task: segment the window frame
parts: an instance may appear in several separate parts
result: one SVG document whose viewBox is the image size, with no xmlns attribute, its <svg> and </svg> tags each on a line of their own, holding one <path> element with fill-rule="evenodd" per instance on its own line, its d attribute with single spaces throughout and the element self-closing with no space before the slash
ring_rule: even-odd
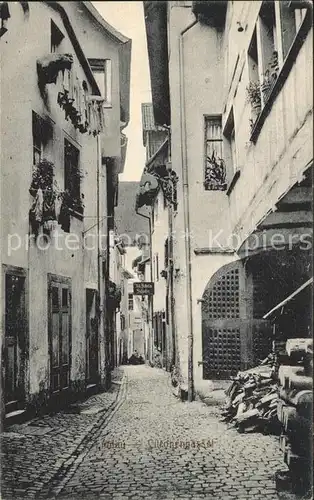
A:
<svg viewBox="0 0 314 500">
<path fill-rule="evenodd" d="M 134 311 L 134 294 L 132 293 L 128 293 L 128 311 Z M 130 306 L 131 303 L 131 308 Z"/>
<path fill-rule="evenodd" d="M 63 144 L 64 150 L 64 159 L 63 163 L 64 171 L 64 191 L 68 192 L 70 199 L 74 206 L 70 207 L 71 213 L 75 215 L 76 214 L 81 217 L 83 213 L 82 195 L 81 184 L 81 151 L 77 144 L 75 144 L 70 140 L 68 136 L 64 136 Z M 69 165 L 67 162 L 67 150 L 69 146 L 76 152 L 77 156 L 77 164 L 76 166 L 77 172 L 76 176 L 73 176 L 73 165 L 71 164 L 70 172 L 67 173 L 67 166 Z M 67 179 L 72 179 L 68 187 L 67 185 Z M 75 180 L 75 184 L 73 189 L 73 179 Z M 78 191 L 77 193 L 74 191 Z"/>
<path fill-rule="evenodd" d="M 103 100 L 104 98 L 103 106 L 108 108 L 112 108 L 112 91 L 113 87 L 112 80 L 112 60 L 109 58 L 105 58 L 103 59 L 89 59 L 89 63 L 92 71 L 95 77 L 95 72 L 96 73 L 103 74 L 103 88 L 99 87 Z M 97 76 L 95 78 L 97 83 Z"/>
<path fill-rule="evenodd" d="M 222 119 L 222 114 L 204 114 L 203 117 L 204 149 L 203 172 L 203 183 L 205 191 L 226 191 L 227 187 L 226 183 L 220 186 L 218 182 L 216 187 L 208 187 L 207 182 L 206 175 L 208 167 L 208 157 L 216 151 L 214 150 L 210 152 L 208 150 L 208 143 L 220 143 L 220 152 L 218 149 L 216 156 L 217 160 L 221 159 L 224 165 L 224 172 L 226 176 L 226 170 L 224 157 L 225 153 L 224 148 L 223 134 Z M 208 125 L 212 122 L 219 122 L 220 134 L 220 138 L 208 139 Z"/>
<path fill-rule="evenodd" d="M 276 45 L 278 49 L 278 68 L 275 80 L 266 98 L 261 95 L 261 110 L 252 122 L 250 138 L 251 142 L 255 143 L 259 135 L 259 133 L 266 118 L 269 113 L 273 103 L 284 84 L 292 68 L 298 54 L 303 44 L 312 25 L 311 13 L 309 9 L 299 7 L 291 8 L 294 13 L 296 30 L 295 35 L 285 56 L 283 55 L 282 38 L 282 29 L 280 17 L 280 1 L 274 0 L 275 12 L 276 36 Z M 257 29 L 257 46 L 260 53 L 261 51 L 261 40 Z M 262 84 L 261 77 L 261 64 L 258 62 L 260 66 L 259 70 L 260 78 L 260 85 Z M 268 0 L 264 0 L 261 6 L 261 10 L 266 1 Z M 259 14 L 256 24 L 256 29 L 259 22 Z M 250 54 L 248 50 L 247 56 Z"/>
<path fill-rule="evenodd" d="M 225 152 L 227 168 L 230 177 L 232 178 L 235 173 L 239 170 L 238 155 L 236 140 L 235 133 L 236 130 L 234 114 L 234 107 L 232 106 L 229 112 L 223 131 L 223 136 L 228 146 L 228 154 Z M 233 144 L 235 150 L 233 152 Z"/>
<path fill-rule="evenodd" d="M 54 122 L 48 118 L 44 118 L 39 114 L 36 111 L 32 110 L 32 159 L 33 167 L 35 167 L 45 156 L 49 157 L 51 156 L 50 152 L 48 145 L 51 144 L 51 151 L 53 149 L 54 129 Z M 38 156 L 38 160 L 36 160 L 36 153 Z"/>
<path fill-rule="evenodd" d="M 157 253 L 155 253 L 155 274 L 156 282 L 160 281 L 159 280 L 159 254 Z"/>
</svg>

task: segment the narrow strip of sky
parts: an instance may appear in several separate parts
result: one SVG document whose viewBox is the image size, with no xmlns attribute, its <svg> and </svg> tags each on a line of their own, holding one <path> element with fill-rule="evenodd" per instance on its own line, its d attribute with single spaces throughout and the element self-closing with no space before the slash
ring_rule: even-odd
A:
<svg viewBox="0 0 314 500">
<path fill-rule="evenodd" d="M 135 181 L 139 180 L 145 164 L 145 151 L 142 141 L 142 132 L 141 103 L 146 102 L 151 102 L 150 80 L 149 71 L 146 39 L 143 9 L 143 3 L 140 1 L 94 1 L 93 4 L 105 20 L 123 34 L 132 39 L 131 85 L 130 104 L 130 122 L 128 126 L 124 131 L 128 137 L 128 149 L 124 173 L 120 176 L 120 180 L 127 181 Z"/>
</svg>

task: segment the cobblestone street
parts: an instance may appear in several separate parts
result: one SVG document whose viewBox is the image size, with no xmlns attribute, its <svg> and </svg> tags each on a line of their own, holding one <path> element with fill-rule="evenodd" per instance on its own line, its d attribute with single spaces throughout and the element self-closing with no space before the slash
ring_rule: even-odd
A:
<svg viewBox="0 0 314 500">
<path fill-rule="evenodd" d="M 142 366 L 124 367 L 124 377 L 119 390 L 95 396 L 80 407 L 80 413 L 59 413 L 53 416 L 46 416 L 30 423 L 12 427 L 3 434 L 2 447 L 2 498 L 55 498 L 70 499 L 83 498 L 90 499 L 99 498 L 108 499 L 149 498 L 154 500 L 179 499 L 239 499 L 274 500 L 278 498 L 275 488 L 274 474 L 277 469 L 284 469 L 282 456 L 276 437 L 257 434 L 242 434 L 220 422 L 217 407 L 209 407 L 198 401 L 191 403 L 180 402 L 173 396 L 168 374 L 161 370 Z"/>
</svg>

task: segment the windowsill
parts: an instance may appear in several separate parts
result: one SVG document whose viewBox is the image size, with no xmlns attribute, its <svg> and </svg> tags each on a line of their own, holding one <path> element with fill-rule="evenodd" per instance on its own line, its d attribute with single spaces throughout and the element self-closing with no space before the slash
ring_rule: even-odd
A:
<svg viewBox="0 0 314 500">
<path fill-rule="evenodd" d="M 241 173 L 239 169 L 237 169 L 234 174 L 231 180 L 226 193 L 228 197 L 230 195 L 234 188 L 237 182 L 240 177 Z"/>
<path fill-rule="evenodd" d="M 302 24 L 291 46 L 277 79 L 274 84 L 273 88 L 252 129 L 250 139 L 251 142 L 256 143 L 257 140 L 263 125 L 270 111 L 275 100 L 282 88 L 286 80 L 302 46 L 305 40 L 306 36 L 312 25 L 310 8 L 308 10 Z"/>
</svg>

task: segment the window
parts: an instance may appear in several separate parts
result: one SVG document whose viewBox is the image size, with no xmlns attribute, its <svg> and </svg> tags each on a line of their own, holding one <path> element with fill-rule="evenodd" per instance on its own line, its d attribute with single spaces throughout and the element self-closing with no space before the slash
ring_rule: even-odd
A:
<svg viewBox="0 0 314 500">
<path fill-rule="evenodd" d="M 72 208 L 79 212 L 82 212 L 81 198 L 80 189 L 80 185 L 81 179 L 80 179 L 79 156 L 79 150 L 69 141 L 65 138 L 64 145 L 64 178 L 65 182 L 64 187 L 68 194 L 73 204 Z"/>
<path fill-rule="evenodd" d="M 155 255 L 155 280 L 158 281 L 159 281 L 159 257 L 157 252 Z"/>
<path fill-rule="evenodd" d="M 205 121 L 206 125 L 206 152 L 207 156 L 212 156 L 213 152 L 216 158 L 222 158 L 223 154 L 222 150 L 223 146 L 222 136 L 221 117 L 206 117 Z"/>
<path fill-rule="evenodd" d="M 169 264 L 169 242 L 168 237 L 165 241 L 164 249 L 165 247 L 164 254 L 164 268 L 167 269 Z"/>
<path fill-rule="evenodd" d="M 205 116 L 205 176 L 204 185 L 206 190 L 226 190 L 226 173 L 223 155 L 223 144 L 222 131 L 221 116 Z"/>
<path fill-rule="evenodd" d="M 282 68 L 292 47 L 296 41 L 307 11 L 301 1 L 290 1 L 282 0 L 278 1 L 270 0 L 265 0 L 262 4 L 256 26 L 248 52 L 249 85 L 247 89 L 248 99 L 252 108 L 251 127 L 253 132 L 257 120 L 263 108 L 271 95 L 280 71 Z M 300 36 L 298 46 L 301 46 L 302 42 L 305 38 Z M 288 73 L 286 71 L 284 79 Z"/>
<path fill-rule="evenodd" d="M 251 126 L 252 128 L 261 110 L 261 91 L 259 71 L 259 61 L 257 45 L 257 34 L 255 28 L 249 48 L 248 53 L 249 84 L 247 88 L 247 98 L 251 106 Z"/>
<path fill-rule="evenodd" d="M 132 293 L 129 293 L 128 296 L 128 309 L 129 311 L 133 311 L 134 309 L 134 298 Z"/>
<path fill-rule="evenodd" d="M 250 81 L 257 82 L 259 82 L 259 77 L 258 58 L 257 43 L 257 39 L 256 28 L 253 33 L 252 39 L 249 47 L 248 54 L 248 61 L 249 77 Z"/>
<path fill-rule="evenodd" d="M 94 77 L 99 88 L 105 104 L 111 105 L 112 101 L 112 63 L 110 59 L 90 59 L 89 62 L 94 75 Z"/>
<path fill-rule="evenodd" d="M 293 43 L 298 30 L 301 25 L 305 15 L 306 9 L 296 8 L 295 6 L 296 2 L 281 0 L 279 3 L 279 7 L 281 31 L 281 37 L 282 51 L 283 61 L 285 60 Z"/>
<path fill-rule="evenodd" d="M 7 22 L 10 17 L 10 14 L 8 2 L 1 2 L 0 5 L 0 17 L 1 21 L 0 28 L 0 37 L 6 33 L 7 31 Z"/>
<path fill-rule="evenodd" d="M 33 147 L 33 165 L 38 164 L 45 154 L 48 153 L 48 145 L 51 144 L 52 146 L 53 132 L 53 127 L 50 121 L 44 119 L 37 114 L 33 110 L 32 115 L 32 125 Z"/>
<path fill-rule="evenodd" d="M 124 330 L 126 326 L 125 317 L 122 313 L 120 316 L 120 328 L 122 332 Z"/>
<path fill-rule="evenodd" d="M 260 43 L 261 71 L 262 71 L 261 80 L 262 100 L 264 104 L 267 101 L 278 75 L 278 58 L 277 35 L 274 1 L 268 1 L 263 3 L 260 13 L 258 26 Z"/>
<path fill-rule="evenodd" d="M 43 154 L 43 145 L 41 137 L 41 129 L 39 116 L 35 113 L 33 112 L 32 130 L 33 136 L 33 164 L 35 165 L 39 163 L 42 158 Z"/>
<path fill-rule="evenodd" d="M 275 10 L 274 1 L 269 1 L 263 3 L 260 13 L 260 21 L 259 25 L 261 46 L 261 50 L 263 73 L 264 73 L 268 70 L 274 51 L 277 50 L 276 29 L 275 14 Z"/>
<path fill-rule="evenodd" d="M 51 52 L 53 53 L 57 52 L 58 48 L 60 45 L 64 37 L 63 33 L 61 31 L 58 27 L 54 22 L 55 21 L 51 20 Z"/>
</svg>

